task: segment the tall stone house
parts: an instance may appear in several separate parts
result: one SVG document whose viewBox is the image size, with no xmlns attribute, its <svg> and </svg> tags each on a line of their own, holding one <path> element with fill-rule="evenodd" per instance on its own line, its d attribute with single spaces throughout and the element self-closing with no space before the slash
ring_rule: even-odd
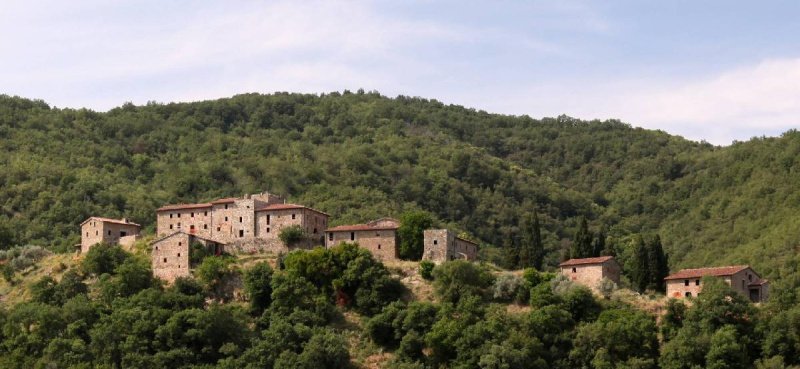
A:
<svg viewBox="0 0 800 369">
<path fill-rule="evenodd" d="M 674 298 L 689 298 L 698 296 L 703 289 L 703 277 L 715 277 L 720 278 L 734 290 L 754 302 L 766 301 L 769 295 L 769 282 L 761 278 L 749 265 L 714 267 L 691 269 L 684 269 L 665 277 L 667 297 Z"/>
<path fill-rule="evenodd" d="M 400 222 L 392 218 L 383 218 L 363 224 L 344 225 L 331 228 L 325 230 L 325 245 L 327 249 L 344 242 L 356 243 L 361 247 L 368 249 L 376 258 L 385 261 L 390 260 L 394 260 L 398 258 L 398 242 L 397 231 L 400 226 Z"/>
<path fill-rule="evenodd" d="M 177 277 L 187 277 L 191 275 L 191 270 L 194 266 L 190 264 L 191 244 L 198 243 L 205 247 L 207 252 L 212 254 L 219 255 L 224 251 L 224 244 L 200 236 L 187 233 L 183 231 L 178 231 L 160 238 L 152 242 L 151 261 L 153 275 L 172 284 Z"/>
<path fill-rule="evenodd" d="M 602 256 L 600 257 L 570 259 L 559 264 L 560 272 L 572 281 L 588 287 L 597 290 L 602 280 L 607 279 L 617 284 L 620 284 L 621 267 L 613 256 Z"/>
<path fill-rule="evenodd" d="M 86 253 L 94 245 L 99 243 L 116 244 L 124 246 L 130 246 L 137 240 L 141 230 L 141 225 L 132 222 L 126 218 L 120 219 L 115 219 L 100 217 L 90 217 L 81 223 L 81 236 L 80 253 Z"/>
<path fill-rule="evenodd" d="M 424 248 L 422 258 L 424 260 L 429 260 L 438 263 L 458 259 L 462 259 L 472 261 L 477 260 L 478 245 L 473 242 L 457 236 L 454 232 L 446 229 L 431 229 L 423 231 L 423 240 Z"/>
<path fill-rule="evenodd" d="M 224 198 L 205 203 L 168 205 L 157 209 L 156 234 L 161 237 L 180 231 L 227 245 L 231 251 L 244 252 L 275 251 L 273 252 L 287 251 L 289 247 L 281 242 L 279 236 L 282 229 L 295 225 L 302 227 L 311 238 L 301 247 L 308 248 L 315 244 L 322 245 L 322 234 L 328 223 L 328 214 L 302 205 L 286 204 L 283 197 L 264 192 L 252 195 L 245 195 L 240 198 Z"/>
</svg>

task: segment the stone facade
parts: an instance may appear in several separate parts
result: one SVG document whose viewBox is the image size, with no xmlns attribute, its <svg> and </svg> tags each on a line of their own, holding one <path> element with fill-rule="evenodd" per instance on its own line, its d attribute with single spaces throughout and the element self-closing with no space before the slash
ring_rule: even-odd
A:
<svg viewBox="0 0 800 369">
<path fill-rule="evenodd" d="M 347 225 L 330 228 L 325 231 L 325 247 L 330 248 L 344 242 L 355 243 L 371 252 L 377 259 L 385 261 L 398 259 L 398 245 L 397 230 L 400 225 L 399 221 L 389 218 L 384 218 L 364 224 Z"/>
<path fill-rule="evenodd" d="M 463 259 L 472 261 L 477 260 L 478 245 L 475 243 L 456 236 L 455 233 L 445 229 L 432 229 L 424 231 L 424 248 L 422 260 L 430 260 L 439 263 L 450 260 Z"/>
<path fill-rule="evenodd" d="M 666 286 L 667 296 L 671 298 L 676 298 L 697 297 L 702 291 L 704 277 L 716 277 L 721 278 L 734 290 L 754 302 L 759 302 L 767 300 L 769 296 L 769 285 L 768 281 L 761 278 L 753 269 L 746 265 L 735 266 L 689 269 L 684 269 L 665 278 Z"/>
<path fill-rule="evenodd" d="M 579 259 L 571 259 L 559 264 L 560 272 L 572 281 L 588 287 L 597 290 L 601 281 L 605 278 L 617 284 L 620 284 L 621 267 L 612 256 L 604 256 L 600 257 Z"/>
<path fill-rule="evenodd" d="M 254 195 L 246 195 L 241 198 L 223 198 L 208 203 L 168 205 L 157 210 L 156 234 L 161 237 L 180 231 L 219 242 L 231 245 L 231 250 L 238 252 L 249 252 L 260 247 L 264 247 L 263 251 L 286 249 L 278 237 L 282 228 L 291 225 L 299 225 L 305 228 L 312 238 L 308 243 L 298 246 L 305 248 L 315 245 L 322 245 L 322 231 L 327 226 L 328 214 L 300 205 L 286 204 L 283 197 L 268 193 L 261 193 Z"/>
<path fill-rule="evenodd" d="M 187 277 L 191 275 L 190 255 L 191 244 L 197 242 L 207 247 L 207 251 L 218 255 L 224 251 L 224 246 L 217 242 L 184 232 L 185 231 L 179 231 L 167 236 L 163 237 L 157 240 L 152 243 L 151 261 L 154 276 L 171 283 L 178 277 Z"/>
<path fill-rule="evenodd" d="M 129 246 L 138 238 L 141 228 L 139 224 L 133 223 L 126 219 L 114 219 L 98 217 L 91 217 L 81 223 L 81 244 L 80 253 L 86 253 L 94 245 L 99 243 L 118 244 L 125 246 Z"/>
</svg>

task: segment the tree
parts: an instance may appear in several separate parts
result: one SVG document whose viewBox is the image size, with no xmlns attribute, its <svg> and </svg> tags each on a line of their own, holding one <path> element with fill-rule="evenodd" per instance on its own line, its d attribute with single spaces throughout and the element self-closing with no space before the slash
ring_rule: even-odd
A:
<svg viewBox="0 0 800 369">
<path fill-rule="evenodd" d="M 542 242 L 538 213 L 534 210 L 532 214 L 526 215 L 520 227 L 522 231 L 522 243 L 520 246 L 518 268 L 524 268 L 533 267 L 537 269 L 541 269 L 544 253 L 544 248 Z"/>
<path fill-rule="evenodd" d="M 651 280 L 650 275 L 649 255 L 643 237 L 640 235 L 635 238 L 634 245 L 633 256 L 631 261 L 633 264 L 631 270 L 631 281 L 635 289 L 640 292 L 644 292 Z"/>
<path fill-rule="evenodd" d="M 434 276 L 434 288 L 437 294 L 443 301 L 457 303 L 462 299 L 468 296 L 476 296 L 481 297 L 485 296 L 487 288 L 491 286 L 493 278 L 488 271 L 474 263 L 462 260 L 456 260 L 443 263 L 435 268 L 433 272 Z"/>
<path fill-rule="evenodd" d="M 593 256 L 598 256 L 603 255 L 604 251 L 606 251 L 606 242 L 607 232 L 604 224 L 600 229 L 594 240 L 593 245 Z"/>
<path fill-rule="evenodd" d="M 432 228 L 433 220 L 429 213 L 422 211 L 410 211 L 403 214 L 400 219 L 401 225 L 397 232 L 400 244 L 399 247 L 399 255 L 401 259 L 410 260 L 419 260 L 422 256 L 424 248 L 424 230 Z"/>
<path fill-rule="evenodd" d="M 261 262 L 248 269 L 244 274 L 244 284 L 245 290 L 250 300 L 250 310 L 252 314 L 259 316 L 268 308 L 271 302 L 271 295 L 272 291 L 271 284 L 273 270 L 267 262 Z"/>
<path fill-rule="evenodd" d="M 283 244 L 290 248 L 308 239 L 308 235 L 303 227 L 299 225 L 293 225 L 283 228 L 280 232 L 279 237 Z"/>
<path fill-rule="evenodd" d="M 221 256 L 217 257 L 208 257 L 203 260 L 200 265 L 196 268 L 195 275 L 206 287 L 208 292 L 216 298 L 226 300 L 230 297 L 227 284 L 230 278 L 234 275 L 233 262 L 232 257 Z"/>
<path fill-rule="evenodd" d="M 587 221 L 585 217 L 581 217 L 578 230 L 574 237 L 570 254 L 570 258 L 585 258 L 592 257 L 594 252 L 593 245 L 592 247 L 593 235 L 589 230 Z"/>
<path fill-rule="evenodd" d="M 100 243 L 95 245 L 90 248 L 81 264 L 83 271 L 88 274 L 93 274 L 98 276 L 107 273 L 111 273 L 128 258 L 129 254 L 116 245 Z"/>
<path fill-rule="evenodd" d="M 669 273 L 668 261 L 663 249 L 659 235 L 655 235 L 647 244 L 648 270 L 648 288 L 656 291 L 665 292 L 665 283 L 664 279 Z"/>
<path fill-rule="evenodd" d="M 506 234 L 503 243 L 504 259 L 505 267 L 510 270 L 517 269 L 520 263 L 520 249 L 514 237 L 513 233 L 510 232 Z"/>
<path fill-rule="evenodd" d="M 711 339 L 709 350 L 706 356 L 706 364 L 705 368 L 712 369 L 744 369 L 752 367 L 752 363 L 747 354 L 748 350 L 743 344 L 734 326 L 724 326 L 715 332 Z"/>
</svg>

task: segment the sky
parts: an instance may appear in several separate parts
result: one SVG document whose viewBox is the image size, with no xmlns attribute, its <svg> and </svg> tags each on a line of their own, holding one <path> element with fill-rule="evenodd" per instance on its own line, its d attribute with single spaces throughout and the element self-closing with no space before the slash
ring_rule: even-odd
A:
<svg viewBox="0 0 800 369">
<path fill-rule="evenodd" d="M 634 126 L 661 130 L 695 140 L 724 145 L 758 136 L 775 136 L 800 124 L 800 1 L 613 1 L 346 1 L 60 0 L 3 0 L 0 10 L 0 93 L 44 100 L 53 106 L 105 111 L 121 104 L 205 100 L 252 92 L 269 93 L 280 91 L 315 93 L 362 89 L 390 96 L 418 96 L 496 113 L 549 117 L 563 114 L 584 119 L 619 119 Z"/>
</svg>

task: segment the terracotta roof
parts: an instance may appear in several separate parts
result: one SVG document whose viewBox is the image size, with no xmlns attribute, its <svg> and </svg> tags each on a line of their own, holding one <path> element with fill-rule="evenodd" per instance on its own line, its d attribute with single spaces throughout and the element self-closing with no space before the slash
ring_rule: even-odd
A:
<svg viewBox="0 0 800 369">
<path fill-rule="evenodd" d="M 382 226 L 367 224 L 354 224 L 352 225 L 343 225 L 327 229 L 325 232 L 330 232 L 353 231 L 359 231 L 382 230 L 395 230 L 399 228 L 398 226 Z"/>
<path fill-rule="evenodd" d="M 570 259 L 559 264 L 559 266 L 570 266 L 577 265 L 594 264 L 598 264 L 615 259 L 611 256 L 602 256 L 598 257 L 586 258 L 574 259 Z"/>
<path fill-rule="evenodd" d="M 232 203 L 239 198 L 233 197 L 229 197 L 231 198 L 223 198 L 212 201 L 211 200 L 211 204 L 221 204 Z"/>
<path fill-rule="evenodd" d="M 118 224 L 126 225 L 130 225 L 140 227 L 142 226 L 139 224 L 128 221 L 126 221 L 123 219 L 115 219 L 100 217 L 90 217 L 84 221 L 80 224 L 81 226 L 87 222 L 94 219 L 103 222 Z"/>
<path fill-rule="evenodd" d="M 296 204 L 272 204 L 257 209 L 254 211 L 261 211 L 280 210 L 303 209 L 307 209 L 327 216 L 328 214 L 324 212 L 305 206 Z"/>
<path fill-rule="evenodd" d="M 192 209 L 201 208 L 209 208 L 213 205 L 210 203 L 201 203 L 197 204 L 179 204 L 167 205 L 157 209 L 156 211 L 158 212 L 172 210 Z"/>
<path fill-rule="evenodd" d="M 185 231 L 180 230 L 174 232 L 170 234 L 151 241 L 151 245 L 161 241 L 174 236 L 178 234 L 185 234 L 191 237 L 192 237 L 219 244 L 225 245 L 227 243 L 219 241 L 199 236 L 198 235 L 185 232 Z"/>
<path fill-rule="evenodd" d="M 679 271 L 664 278 L 666 280 L 683 279 L 696 278 L 708 276 L 729 276 L 748 268 L 748 265 L 738 265 L 736 266 L 713 267 L 692 269 L 684 269 Z"/>
</svg>

